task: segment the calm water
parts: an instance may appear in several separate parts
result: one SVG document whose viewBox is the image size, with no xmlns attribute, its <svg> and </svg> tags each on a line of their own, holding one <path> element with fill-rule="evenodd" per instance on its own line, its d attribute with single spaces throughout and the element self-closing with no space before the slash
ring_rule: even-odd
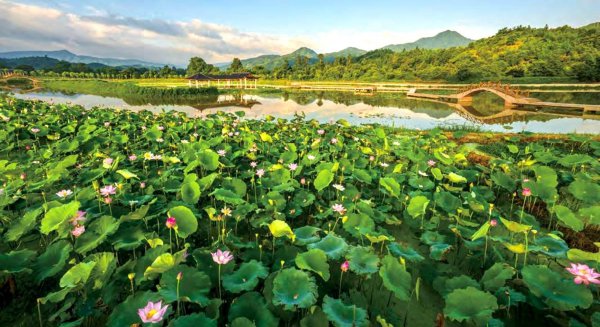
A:
<svg viewBox="0 0 600 327">
<path fill-rule="evenodd" d="M 219 111 L 231 112 L 244 110 L 248 118 L 262 118 L 268 115 L 284 118 L 293 118 L 294 113 L 304 113 L 307 119 L 316 119 L 322 122 L 327 122 L 343 118 L 354 124 L 365 124 L 376 123 L 414 129 L 428 129 L 440 126 L 459 126 L 476 127 L 486 131 L 511 132 L 584 133 L 600 134 L 600 117 L 594 118 L 568 117 L 538 113 L 525 113 L 521 115 L 505 118 L 501 121 L 490 121 L 485 118 L 501 112 L 503 105 L 499 98 L 492 95 L 481 95 L 474 98 L 473 107 L 464 112 L 446 104 L 406 98 L 403 94 L 379 94 L 372 96 L 359 96 L 348 93 L 336 92 L 301 92 L 266 94 L 221 95 L 181 104 L 162 104 L 154 99 L 150 101 L 142 99 L 124 99 L 82 94 L 66 94 L 54 92 L 31 93 L 15 94 L 17 98 L 42 100 L 53 103 L 67 103 L 80 105 L 86 108 L 101 107 L 122 108 L 136 111 L 145 110 L 156 112 L 175 110 L 183 112 L 191 116 L 202 115 Z M 531 95 L 543 100 L 600 104 L 600 93 L 581 93 L 561 92 L 559 93 L 537 93 Z"/>
</svg>

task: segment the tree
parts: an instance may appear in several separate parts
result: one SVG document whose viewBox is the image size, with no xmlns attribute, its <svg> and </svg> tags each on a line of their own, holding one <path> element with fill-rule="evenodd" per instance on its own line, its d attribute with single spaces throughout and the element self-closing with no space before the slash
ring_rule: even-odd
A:
<svg viewBox="0 0 600 327">
<path fill-rule="evenodd" d="M 197 74 L 207 74 L 212 72 L 216 68 L 212 65 L 206 63 L 202 58 L 198 57 L 192 57 L 188 65 L 186 72 L 188 76 L 191 76 Z"/>
<path fill-rule="evenodd" d="M 228 72 L 243 72 L 244 70 L 244 68 L 240 59 L 238 58 L 233 58 L 233 60 L 229 68 L 228 67 Z"/>
</svg>

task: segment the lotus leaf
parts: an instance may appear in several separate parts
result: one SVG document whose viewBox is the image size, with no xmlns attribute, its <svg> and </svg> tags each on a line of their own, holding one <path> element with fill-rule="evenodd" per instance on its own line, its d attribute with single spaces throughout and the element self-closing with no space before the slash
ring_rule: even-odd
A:
<svg viewBox="0 0 600 327">
<path fill-rule="evenodd" d="M 346 257 L 349 261 L 350 270 L 358 274 L 363 275 L 368 275 L 374 273 L 378 271 L 379 259 L 377 255 L 372 252 L 372 248 L 368 247 L 357 246 L 351 248 L 346 255 Z"/>
<path fill-rule="evenodd" d="M 288 268 L 280 271 L 275 277 L 273 281 L 273 303 L 276 305 L 284 305 L 286 310 L 290 310 L 297 306 L 300 308 L 308 308 L 316 302 L 318 293 L 314 278 L 304 271 L 293 268 Z"/>
<path fill-rule="evenodd" d="M 28 272 L 30 271 L 29 264 L 34 258 L 36 254 L 34 251 L 28 250 L 19 250 L 17 251 L 13 251 L 6 253 L 0 253 L 0 271 L 7 273 L 16 273 L 24 271 Z"/>
<path fill-rule="evenodd" d="M 319 191 L 319 192 L 323 190 L 330 185 L 333 180 L 334 176 L 334 175 L 331 171 L 327 169 L 322 169 L 324 170 L 319 171 L 314 181 L 314 185 L 317 191 Z"/>
<path fill-rule="evenodd" d="M 410 301 L 410 295 L 412 276 L 406 270 L 404 266 L 400 263 L 398 259 L 390 255 L 386 255 L 383 259 L 379 274 L 383 281 L 383 285 L 399 299 L 403 301 Z"/>
<path fill-rule="evenodd" d="M 208 294 L 211 288 L 211 282 L 209 277 L 204 273 L 194 268 L 183 265 L 179 265 L 163 273 L 160 280 L 160 288 L 159 293 L 166 302 L 173 302 L 177 301 L 177 277 L 179 273 L 182 273 L 182 278 L 179 282 L 179 299 L 182 301 L 186 301 L 196 303 L 202 306 L 206 306 L 210 300 Z"/>
<path fill-rule="evenodd" d="M 34 274 L 38 283 L 49 277 L 52 277 L 63 269 L 72 250 L 72 246 L 67 240 L 60 240 L 47 247 L 45 252 L 38 257 L 34 265 Z"/>
<path fill-rule="evenodd" d="M 183 206 L 179 206 L 172 208 L 168 212 L 168 216 L 176 218 L 176 225 L 175 229 L 179 237 L 185 238 L 197 231 L 198 226 L 198 222 L 196 217 L 192 211 L 188 208 Z"/>
<path fill-rule="evenodd" d="M 252 291 L 258 284 L 260 279 L 265 279 L 268 275 L 268 271 L 262 264 L 255 260 L 251 260 L 240 265 L 240 267 L 233 273 L 223 277 L 223 287 L 230 292 L 235 293 L 239 293 L 243 291 Z"/>
<path fill-rule="evenodd" d="M 509 265 L 505 263 L 495 263 L 493 266 L 486 270 L 480 282 L 483 284 L 484 289 L 488 291 L 494 291 L 504 286 L 507 280 L 513 277 L 515 273 L 515 269 Z"/>
<path fill-rule="evenodd" d="M 426 209 L 430 201 L 427 197 L 420 195 L 415 197 L 411 199 L 407 208 L 407 212 L 414 218 L 425 215 Z"/>
<path fill-rule="evenodd" d="M 277 327 L 279 319 L 274 316 L 268 308 L 265 300 L 258 292 L 248 292 L 235 299 L 229 311 L 228 318 L 230 322 L 240 318 L 245 318 L 258 327 Z"/>
<path fill-rule="evenodd" d="M 411 247 L 407 245 L 406 246 L 395 242 L 391 242 L 387 246 L 390 252 L 395 256 L 403 258 L 411 262 L 416 262 L 414 263 L 422 262 L 425 258 Z"/>
<path fill-rule="evenodd" d="M 326 253 L 322 250 L 317 248 L 313 248 L 303 253 L 298 254 L 295 259 L 296 266 L 301 269 L 312 271 L 322 277 L 324 281 L 328 281 L 330 277 L 329 265 L 327 261 L 327 257 Z"/>
<path fill-rule="evenodd" d="M 180 317 L 173 320 L 169 323 L 169 327 L 195 327 L 199 326 L 208 327 L 217 327 L 217 321 L 209 318 L 203 313 L 196 313 Z"/>
<path fill-rule="evenodd" d="M 583 308 L 589 308 L 593 301 L 593 297 L 591 291 L 583 285 L 577 285 L 571 280 L 564 280 L 560 275 L 544 265 L 529 265 L 522 269 L 523 280 L 528 287 L 531 293 L 543 300 L 549 306 L 558 310 L 573 310 L 578 307 Z"/>
<path fill-rule="evenodd" d="M 355 305 L 345 305 L 341 300 L 332 298 L 326 295 L 324 296 L 323 303 L 323 311 L 326 315 L 329 321 L 331 321 L 335 326 L 340 327 L 369 326 L 369 324 L 366 310 L 358 307 Z"/>
<path fill-rule="evenodd" d="M 348 246 L 346 242 L 343 238 L 339 237 L 332 233 L 330 233 L 318 242 L 310 244 L 306 247 L 309 249 L 319 249 L 325 252 L 325 253 L 329 259 L 336 260 L 342 257 L 346 252 Z"/>
<path fill-rule="evenodd" d="M 474 287 L 469 287 L 462 289 L 456 289 L 446 297 L 446 305 L 444 309 L 444 314 L 449 318 L 461 322 L 468 321 L 473 322 L 480 326 L 485 326 L 488 321 L 491 320 L 493 312 L 498 309 L 497 300 L 492 294 L 480 290 Z"/>
<path fill-rule="evenodd" d="M 295 244 L 300 246 L 307 245 L 317 242 L 321 239 L 318 233 L 321 229 L 317 227 L 311 226 L 304 226 L 294 230 L 293 232 L 296 237 Z"/>
</svg>

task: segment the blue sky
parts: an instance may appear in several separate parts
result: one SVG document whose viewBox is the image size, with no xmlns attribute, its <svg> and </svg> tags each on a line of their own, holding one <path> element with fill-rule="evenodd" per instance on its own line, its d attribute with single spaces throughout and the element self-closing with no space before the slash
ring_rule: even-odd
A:
<svg viewBox="0 0 600 327">
<path fill-rule="evenodd" d="M 490 1 L 478 0 L 384 1 L 262 0 L 251 1 L 229 0 L 216 1 L 210 0 L 107 1 L 45 0 L 0 0 L 0 9 L 5 9 L 10 14 L 0 16 L 0 26 L 9 26 L 0 35 L 0 50 L 27 50 L 62 47 L 75 52 L 91 55 L 122 57 L 129 56 L 155 61 L 182 64 L 192 55 L 201 55 L 211 62 L 228 61 L 234 56 L 247 57 L 268 53 L 285 53 L 301 46 L 308 46 L 319 52 L 330 52 L 353 46 L 369 50 L 389 44 L 408 42 L 446 30 L 455 30 L 469 38 L 480 38 L 492 35 L 500 28 L 521 25 L 543 26 L 547 24 L 551 27 L 564 25 L 581 26 L 600 20 L 600 0 L 506 0 Z M 28 12 L 22 17 L 30 22 L 36 17 L 47 23 L 35 27 L 19 21 L 22 12 Z"/>
</svg>

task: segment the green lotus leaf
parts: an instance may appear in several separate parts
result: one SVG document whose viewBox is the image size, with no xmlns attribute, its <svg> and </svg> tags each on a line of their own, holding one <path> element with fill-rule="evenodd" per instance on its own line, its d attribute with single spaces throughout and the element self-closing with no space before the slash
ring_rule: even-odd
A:
<svg viewBox="0 0 600 327">
<path fill-rule="evenodd" d="M 443 178 L 443 174 L 439 168 L 436 167 L 431 169 L 431 172 L 433 176 L 436 180 L 441 181 Z"/>
<path fill-rule="evenodd" d="M 591 319 L 592 327 L 600 327 L 600 312 L 593 313 Z"/>
<path fill-rule="evenodd" d="M 12 251 L 7 253 L 0 252 L 0 271 L 6 273 L 30 272 L 30 262 L 35 258 L 36 252 L 29 250 L 25 249 L 25 250 Z"/>
<path fill-rule="evenodd" d="M 161 254 L 156 257 L 149 267 L 146 268 L 143 275 L 147 278 L 151 279 L 156 277 L 156 275 L 161 274 L 173 268 L 185 260 L 186 250 L 183 250 L 174 254 L 166 253 Z M 159 249 L 157 248 L 152 250 Z"/>
<path fill-rule="evenodd" d="M 480 281 L 483 285 L 484 289 L 488 291 L 494 291 L 504 286 L 507 280 L 513 277 L 515 273 L 515 269 L 509 265 L 505 263 L 501 263 L 497 262 L 493 266 L 486 270 Z"/>
<path fill-rule="evenodd" d="M 320 241 L 320 237 L 317 233 L 322 229 L 312 226 L 304 226 L 294 230 L 292 233 L 296 235 L 295 244 L 301 246 L 306 245 Z"/>
<path fill-rule="evenodd" d="M 589 252 L 578 249 L 569 249 L 567 252 L 567 256 L 569 260 L 576 262 L 583 261 L 594 261 L 600 263 L 600 251 L 593 253 L 594 252 Z"/>
<path fill-rule="evenodd" d="M 563 166 L 569 168 L 571 168 L 575 166 L 580 166 L 583 164 L 589 163 L 594 161 L 595 160 L 591 157 L 587 155 L 581 154 L 573 154 L 565 156 L 558 160 L 558 163 Z"/>
<path fill-rule="evenodd" d="M 329 265 L 327 261 L 327 257 L 326 253 L 322 250 L 315 248 L 306 252 L 298 254 L 295 259 L 296 266 L 301 269 L 312 271 L 316 273 L 323 278 L 324 281 L 328 281 L 330 277 Z"/>
<path fill-rule="evenodd" d="M 87 227 L 85 233 L 78 237 L 75 243 L 75 250 L 77 253 L 84 254 L 94 249 L 104 242 L 108 236 L 112 235 L 119 227 L 119 220 L 114 219 L 112 216 L 103 216 L 92 221 Z"/>
<path fill-rule="evenodd" d="M 130 178 L 139 179 L 139 177 L 135 174 L 131 172 L 128 170 L 118 170 L 115 172 L 119 174 L 122 176 L 126 179 L 132 179 Z"/>
<path fill-rule="evenodd" d="M 470 277 L 465 275 L 460 275 L 450 278 L 443 278 L 443 288 L 439 289 L 438 290 L 443 297 L 447 297 L 447 295 L 458 289 L 463 289 L 468 287 L 472 287 L 480 289 L 480 285 L 477 281 Z"/>
<path fill-rule="evenodd" d="M 181 186 L 180 191 L 181 196 L 184 201 L 189 204 L 195 204 L 198 202 L 201 195 L 200 185 L 198 183 L 193 177 L 195 177 L 195 174 L 191 174 L 186 176 L 186 178 Z M 187 178 L 188 176 L 192 176 L 191 180 Z"/>
<path fill-rule="evenodd" d="M 325 252 L 325 253 L 329 259 L 336 260 L 340 258 L 344 255 L 346 251 L 348 246 L 346 242 L 343 238 L 339 237 L 332 233 L 329 234 L 318 242 L 316 243 L 310 244 L 306 247 L 309 249 L 319 249 Z"/>
<path fill-rule="evenodd" d="M 600 186 L 596 183 L 591 182 L 579 179 L 577 179 L 570 184 L 568 188 L 569 192 L 578 199 L 586 203 L 595 204 L 600 203 Z"/>
<path fill-rule="evenodd" d="M 53 276 L 62 270 L 67 262 L 73 246 L 66 240 L 60 240 L 48 246 L 43 254 L 38 257 L 33 267 L 36 282 L 39 283 L 45 279 Z"/>
<path fill-rule="evenodd" d="M 130 326 L 133 324 L 143 324 L 138 314 L 138 309 L 145 307 L 149 301 L 156 302 L 162 300 L 159 294 L 147 291 L 142 293 L 138 292 L 133 295 L 128 296 L 126 300 L 117 305 L 112 311 L 106 324 L 107 327 L 117 327 Z M 166 318 L 172 310 L 170 306 L 165 315 Z M 162 302 L 164 306 L 166 303 Z"/>
<path fill-rule="evenodd" d="M 533 195 L 538 197 L 548 203 L 554 203 L 558 196 L 558 194 L 555 186 L 553 186 L 539 182 L 531 181 L 523 184 L 530 188 Z"/>
<path fill-rule="evenodd" d="M 443 243 L 436 243 L 430 246 L 430 257 L 435 260 L 439 261 L 443 259 L 446 254 L 451 250 L 453 246 L 449 244 Z"/>
<path fill-rule="evenodd" d="M 171 321 L 168 326 L 171 327 L 196 327 L 200 326 L 205 327 L 217 327 L 217 321 L 209 318 L 203 313 L 195 313 L 190 315 L 182 316 Z"/>
<path fill-rule="evenodd" d="M 379 274 L 383 281 L 383 285 L 399 299 L 403 301 L 407 301 L 410 299 L 410 295 L 412 278 L 410 274 L 406 270 L 404 266 L 400 263 L 398 259 L 390 255 L 386 255 L 382 261 L 382 265 L 379 271 Z"/>
<path fill-rule="evenodd" d="M 279 319 L 274 316 L 268 308 L 266 300 L 257 292 L 249 292 L 243 294 L 234 300 L 230 308 L 228 315 L 228 319 L 232 322 L 239 318 L 245 318 L 258 327 L 275 327 L 279 325 Z"/>
<path fill-rule="evenodd" d="M 461 207 L 462 202 L 459 198 L 451 194 L 450 192 L 443 191 L 441 192 L 437 192 L 434 194 L 434 198 L 436 205 L 439 205 L 442 209 L 448 213 L 455 213 L 458 208 Z"/>
<path fill-rule="evenodd" d="M 89 262 L 82 262 L 75 265 L 68 270 L 61 278 L 59 283 L 60 287 L 67 288 L 72 288 L 86 283 L 94 267 L 97 263 L 93 261 Z"/>
<path fill-rule="evenodd" d="M 566 258 L 567 252 L 569 248 L 566 242 L 562 239 L 552 234 L 548 234 L 541 237 L 537 237 L 534 242 L 530 246 L 530 250 L 535 252 L 539 252 L 552 257 L 557 258 Z"/>
<path fill-rule="evenodd" d="M 425 258 L 420 254 L 408 245 L 403 245 L 396 242 L 392 242 L 387 245 L 389 250 L 393 255 L 397 257 L 401 257 L 408 261 L 416 263 L 423 261 Z"/>
<path fill-rule="evenodd" d="M 223 188 L 233 191 L 236 194 L 241 197 L 243 197 L 246 195 L 247 189 L 246 183 L 242 180 L 238 178 L 225 178 L 222 183 Z"/>
<path fill-rule="evenodd" d="M 421 236 L 420 238 L 421 242 L 422 242 L 428 245 L 433 245 L 439 243 L 444 243 L 447 237 L 441 234 L 436 231 L 425 231 Z"/>
<path fill-rule="evenodd" d="M 579 218 L 583 220 L 586 224 L 595 225 L 600 225 L 600 205 L 594 205 L 596 206 L 587 207 L 579 209 L 578 213 L 577 214 Z"/>
<path fill-rule="evenodd" d="M 297 306 L 300 308 L 307 308 L 316 303 L 318 293 L 314 278 L 304 271 L 293 268 L 288 268 L 280 271 L 276 276 L 273 282 L 273 303 L 276 305 L 284 305 L 286 310 L 290 310 Z"/>
<path fill-rule="evenodd" d="M 583 221 L 576 216 L 568 207 L 560 205 L 556 205 L 554 208 L 554 212 L 555 212 L 558 219 L 564 226 L 568 227 L 577 232 L 578 232 L 584 229 L 584 225 Z"/>
<path fill-rule="evenodd" d="M 400 196 L 401 188 L 400 184 L 393 178 L 391 177 L 385 177 L 387 178 L 382 178 L 379 180 L 379 184 L 391 195 L 395 197 L 399 197 Z"/>
<path fill-rule="evenodd" d="M 231 190 L 219 188 L 212 192 L 210 195 L 215 197 L 216 200 L 222 201 L 229 204 L 235 205 L 239 205 L 244 203 L 245 201 L 238 195 L 232 191 Z"/>
<path fill-rule="evenodd" d="M 347 215 L 348 219 L 343 223 L 343 228 L 354 237 L 358 238 L 365 234 L 372 232 L 375 228 L 375 224 L 373 220 L 367 215 L 362 213 L 350 213 Z"/>
<path fill-rule="evenodd" d="M 318 306 L 314 306 L 308 310 L 310 313 L 306 315 L 301 319 L 300 323 L 300 327 L 329 327 L 329 322 L 327 316 Z"/>
<path fill-rule="evenodd" d="M 67 234 L 68 228 L 70 227 L 67 221 L 76 215 L 78 210 L 79 210 L 80 204 L 78 201 L 71 201 L 73 202 L 56 207 L 52 208 L 46 212 L 44 217 L 41 222 L 41 227 L 40 231 L 47 236 L 50 232 L 60 229 L 58 234 L 62 236 Z"/>
<path fill-rule="evenodd" d="M 407 211 L 411 217 L 416 218 L 425 214 L 426 210 L 427 207 L 430 201 L 427 197 L 420 195 L 412 198 L 411 199 L 407 208 Z"/>
<path fill-rule="evenodd" d="M 173 302 L 177 301 L 177 275 L 182 272 L 182 278 L 179 282 L 179 298 L 183 301 L 196 303 L 202 306 L 206 306 L 210 300 L 208 296 L 211 288 L 211 282 L 209 277 L 204 273 L 194 268 L 183 265 L 179 265 L 163 273 L 160 280 L 160 286 L 159 293 L 166 302 Z"/>
<path fill-rule="evenodd" d="M 543 265 L 531 265 L 523 267 L 522 272 L 523 280 L 533 294 L 538 297 L 549 306 L 558 310 L 566 311 L 575 309 L 579 307 L 584 309 L 590 307 L 593 301 L 593 296 L 590 290 L 583 285 L 576 285 L 572 279 L 568 280 L 563 279 L 560 275 Z"/>
<path fill-rule="evenodd" d="M 273 220 L 268 226 L 269 229 L 271 233 L 274 237 L 279 238 L 285 236 L 286 236 L 292 240 L 295 236 L 292 230 L 288 224 L 284 221 L 280 220 Z"/>
<path fill-rule="evenodd" d="M 355 169 L 352 173 L 355 178 L 359 181 L 364 183 L 369 184 L 372 182 L 372 178 L 370 174 L 365 170 L 361 169 Z"/>
<path fill-rule="evenodd" d="M 522 293 L 516 291 L 508 287 L 500 287 L 495 293 L 495 295 L 498 300 L 499 305 L 511 306 L 515 306 L 519 305 L 519 303 L 527 301 L 527 297 Z"/>
<path fill-rule="evenodd" d="M 223 287 L 228 291 L 234 293 L 239 293 L 243 291 L 252 291 L 258 284 L 260 279 L 265 279 L 268 275 L 268 271 L 262 264 L 255 260 L 251 260 L 240 265 L 239 269 L 232 274 L 223 277 Z"/>
<path fill-rule="evenodd" d="M 558 185 L 557 175 L 556 171 L 552 168 L 547 166 L 534 166 L 533 169 L 536 175 L 536 181 L 543 185 L 554 188 Z"/>
<path fill-rule="evenodd" d="M 378 271 L 379 259 L 377 255 L 372 252 L 372 248 L 368 247 L 357 246 L 350 249 L 346 255 L 346 257 L 349 261 L 350 270 L 358 274 L 363 275 L 367 274 L 368 275 L 374 273 Z"/>
<path fill-rule="evenodd" d="M 499 172 L 494 172 L 491 176 L 491 178 L 494 183 L 495 184 L 500 186 L 510 192 L 514 192 L 516 188 L 516 184 L 515 179 L 504 173 L 497 171 Z"/>
<path fill-rule="evenodd" d="M 176 219 L 176 232 L 179 237 L 185 238 L 197 231 L 198 225 L 198 221 L 196 217 L 192 211 L 188 208 L 183 206 L 179 206 L 172 208 L 168 211 L 168 215 Z"/>
<path fill-rule="evenodd" d="M 212 171 L 217 169 L 219 165 L 219 155 L 215 152 L 209 149 L 206 149 L 197 155 L 201 166 L 205 169 L 209 171 Z"/>
<path fill-rule="evenodd" d="M 448 180 L 453 183 L 466 183 L 467 181 L 468 180 L 464 177 L 460 175 L 453 172 L 452 172 L 447 175 Z"/>
<path fill-rule="evenodd" d="M 101 289 L 108 284 L 109 280 L 116 268 L 117 264 L 114 253 L 110 252 L 102 252 L 98 253 L 95 253 L 86 257 L 85 262 L 96 262 L 90 274 L 89 278 L 93 285 L 92 289 L 96 290 Z"/>
<path fill-rule="evenodd" d="M 508 220 L 501 218 L 500 219 L 501 221 L 508 230 L 514 233 L 522 233 L 527 232 L 532 229 L 532 226 L 523 224 L 513 221 Z"/>
<path fill-rule="evenodd" d="M 341 300 L 332 298 L 325 294 L 323 301 L 323 311 L 326 315 L 329 321 L 330 321 L 337 327 L 350 327 L 369 326 L 367 311 L 354 305 L 345 305 Z"/>
<path fill-rule="evenodd" d="M 461 322 L 467 321 L 476 323 L 477 325 L 484 326 L 488 321 L 492 319 L 492 315 L 498 308 L 496 297 L 489 293 L 480 290 L 474 287 L 467 287 L 467 288 L 455 290 L 447 296 L 444 311 L 445 316 L 453 320 Z"/>
<path fill-rule="evenodd" d="M 237 317 L 239 318 L 235 318 L 231 323 L 231 327 L 256 327 L 256 326 L 250 319 L 243 317 Z"/>
<path fill-rule="evenodd" d="M 37 218 L 44 210 L 40 207 L 36 209 L 28 211 L 24 214 L 22 218 L 17 219 L 10 224 L 7 231 L 4 236 L 6 241 L 15 241 L 19 239 L 23 235 L 35 228 Z"/>
<path fill-rule="evenodd" d="M 491 226 L 489 221 L 487 222 L 486 222 L 471 236 L 471 240 L 474 241 L 482 237 L 485 237 L 487 234 Z"/>
<path fill-rule="evenodd" d="M 331 171 L 327 169 L 322 169 L 317 175 L 317 176 L 314 181 L 314 186 L 319 193 L 321 191 L 330 185 L 333 180 L 334 176 L 334 175 Z"/>
</svg>

